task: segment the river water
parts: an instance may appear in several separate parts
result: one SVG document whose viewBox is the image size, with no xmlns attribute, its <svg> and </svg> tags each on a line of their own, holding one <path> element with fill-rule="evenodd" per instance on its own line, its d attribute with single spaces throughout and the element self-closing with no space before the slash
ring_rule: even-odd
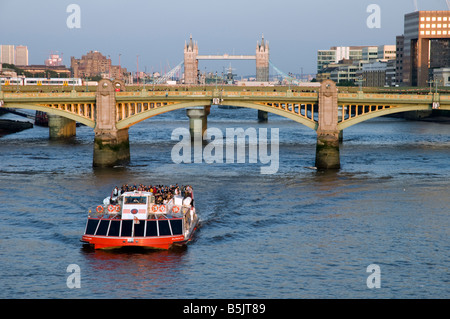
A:
<svg viewBox="0 0 450 319">
<path fill-rule="evenodd" d="M 92 169 L 93 131 L 90 127 L 78 127 L 76 137 L 67 141 L 49 141 L 47 128 L 38 127 L 0 138 L 0 196 L 2 221 L 0 225 L 0 298 L 236 298 L 286 299 L 309 298 L 450 298 L 450 292 L 450 224 L 450 124 L 408 121 L 394 118 L 379 118 L 345 129 L 341 152 L 342 170 L 334 172 L 319 172 L 308 167 L 314 166 L 316 133 L 308 128 L 289 120 L 270 114 L 268 123 L 258 123 L 256 111 L 245 109 L 229 110 L 213 107 L 207 123 L 225 133 L 227 128 L 279 129 L 279 168 L 276 174 L 261 174 L 262 162 L 252 163 L 188 163 L 174 164 L 170 152 L 177 142 L 170 138 L 176 128 L 189 128 L 185 110 L 164 114 L 130 127 L 131 165 L 109 169 Z M 187 248 L 173 251 L 146 251 L 104 252 L 86 248 L 80 241 L 85 226 L 88 209 L 102 202 L 114 186 L 124 183 L 161 184 L 191 184 L 194 188 L 201 226 L 194 240 Z M 68 288 L 68 265 L 79 266 L 80 288 Z M 378 264 L 380 288 L 369 288 L 367 266 Z M 3 118 L 18 118 L 6 114 Z"/>
</svg>

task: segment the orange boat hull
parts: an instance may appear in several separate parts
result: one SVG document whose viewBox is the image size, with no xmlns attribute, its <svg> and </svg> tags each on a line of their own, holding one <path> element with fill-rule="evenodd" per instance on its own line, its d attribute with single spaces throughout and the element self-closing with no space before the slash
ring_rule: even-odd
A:
<svg viewBox="0 0 450 319">
<path fill-rule="evenodd" d="M 182 246 L 187 244 L 191 240 L 192 236 L 186 240 L 182 235 L 167 236 L 153 237 L 110 237 L 102 236 L 82 235 L 82 241 L 89 244 L 93 245 L 95 249 L 111 249 L 125 247 L 140 247 L 154 249 L 160 249 L 167 250 L 174 246 Z"/>
</svg>

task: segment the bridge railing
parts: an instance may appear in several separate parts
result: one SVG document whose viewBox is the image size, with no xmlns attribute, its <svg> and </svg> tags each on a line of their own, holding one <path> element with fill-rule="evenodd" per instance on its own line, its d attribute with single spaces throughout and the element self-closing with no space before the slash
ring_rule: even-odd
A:
<svg viewBox="0 0 450 319">
<path fill-rule="evenodd" d="M 309 98 L 318 99 L 318 93 L 304 92 L 282 91 L 283 92 L 275 91 L 253 91 L 245 89 L 241 91 L 231 91 L 218 89 L 216 90 L 182 91 L 143 91 L 121 92 L 116 92 L 116 99 L 127 98 L 158 97 L 218 97 L 216 96 L 225 97 L 269 97 L 292 98 Z"/>
</svg>

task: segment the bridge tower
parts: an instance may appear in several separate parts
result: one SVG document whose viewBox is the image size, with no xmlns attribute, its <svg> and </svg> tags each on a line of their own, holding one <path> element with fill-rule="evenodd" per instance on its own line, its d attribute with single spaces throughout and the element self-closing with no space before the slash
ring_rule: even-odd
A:
<svg viewBox="0 0 450 319">
<path fill-rule="evenodd" d="M 184 84 L 198 84 L 198 58 L 197 60 L 198 52 L 198 47 L 197 43 L 192 41 L 192 34 L 190 37 L 189 43 L 185 43 L 184 52 Z"/>
<path fill-rule="evenodd" d="M 264 40 L 264 35 L 262 35 L 262 39 L 260 44 L 257 40 L 256 53 L 256 81 L 268 82 L 269 80 L 269 42 Z"/>
<path fill-rule="evenodd" d="M 256 81 L 267 82 L 269 81 L 269 42 L 264 40 L 264 34 L 260 44 L 257 40 L 256 51 Z M 267 122 L 268 118 L 268 112 L 258 110 L 258 122 Z"/>
</svg>

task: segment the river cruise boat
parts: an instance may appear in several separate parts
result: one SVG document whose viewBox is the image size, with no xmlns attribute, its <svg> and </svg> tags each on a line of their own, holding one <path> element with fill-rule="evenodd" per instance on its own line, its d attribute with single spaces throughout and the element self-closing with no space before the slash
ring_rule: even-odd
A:
<svg viewBox="0 0 450 319">
<path fill-rule="evenodd" d="M 91 245 L 96 249 L 109 249 L 127 247 L 140 247 L 154 249 L 169 249 L 175 246 L 185 246 L 192 238 L 198 226 L 199 220 L 195 210 L 192 190 L 187 197 L 175 195 L 166 203 L 156 203 L 154 193 L 145 191 L 130 191 L 119 195 L 115 197 L 111 196 L 104 199 L 103 204 L 98 206 L 93 210 L 89 210 L 85 231 L 81 241 Z"/>
</svg>

